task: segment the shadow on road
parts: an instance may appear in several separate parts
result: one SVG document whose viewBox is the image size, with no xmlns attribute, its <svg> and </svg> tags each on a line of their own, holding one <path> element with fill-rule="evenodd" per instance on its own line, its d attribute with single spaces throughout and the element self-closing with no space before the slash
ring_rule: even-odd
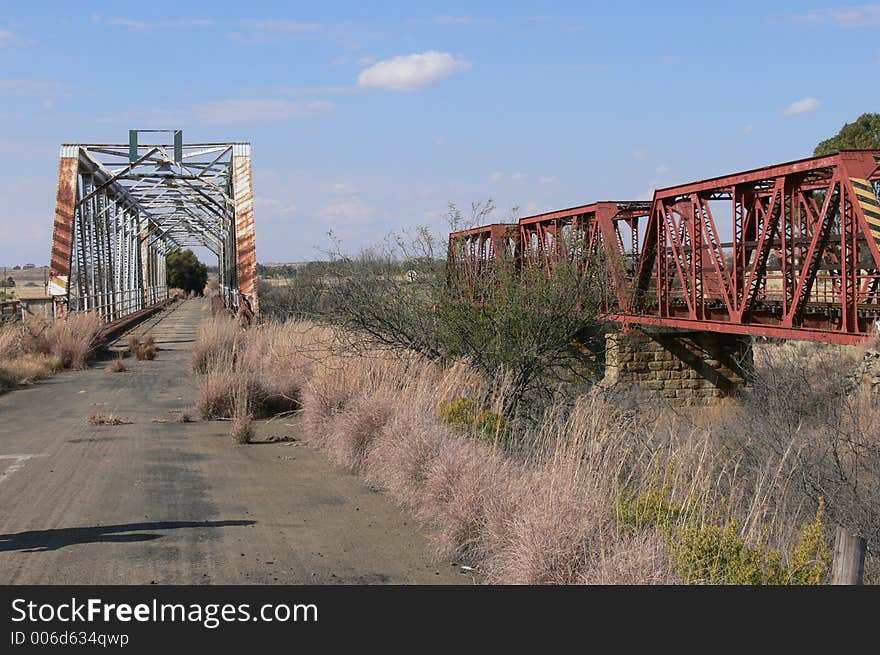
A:
<svg viewBox="0 0 880 655">
<path fill-rule="evenodd" d="M 66 528 L 24 532 L 0 535 L 0 552 L 14 551 L 33 552 L 44 552 L 57 550 L 66 546 L 85 543 L 114 542 L 120 543 L 148 541 L 160 538 L 164 535 L 152 531 L 171 530 L 185 528 L 213 528 L 254 525 L 257 521 L 249 520 L 223 520 L 219 521 L 169 521 L 136 523 L 102 526 Z"/>
</svg>

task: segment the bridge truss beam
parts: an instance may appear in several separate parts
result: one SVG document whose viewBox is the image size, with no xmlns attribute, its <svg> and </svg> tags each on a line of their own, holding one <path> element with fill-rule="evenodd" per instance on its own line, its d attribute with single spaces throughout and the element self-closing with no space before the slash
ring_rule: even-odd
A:
<svg viewBox="0 0 880 655">
<path fill-rule="evenodd" d="M 97 311 L 105 322 L 112 322 L 167 299 L 166 256 L 184 246 L 203 246 L 218 256 L 219 284 L 224 303 L 233 312 L 241 311 L 252 321 L 258 313 L 251 148 L 247 143 L 183 144 L 180 132 L 174 131 L 174 144 L 138 145 L 137 132 L 132 131 L 129 144 L 64 144 L 61 151 L 48 291 L 53 298 L 56 316 L 71 311 Z"/>
<path fill-rule="evenodd" d="M 492 225 L 449 235 L 449 271 L 468 289 L 480 289 L 479 277 L 491 274 L 491 262 L 503 233 L 504 248 L 515 256 L 518 266 L 544 266 L 551 275 L 554 263 L 564 259 L 587 271 L 592 265 L 604 266 L 613 288 L 603 309 L 605 317 L 625 325 L 640 324 L 663 328 L 720 332 L 856 344 L 873 335 L 880 316 L 880 151 L 843 151 L 832 156 L 817 157 L 657 190 L 651 202 L 601 202 L 524 218 L 515 225 Z"/>
</svg>

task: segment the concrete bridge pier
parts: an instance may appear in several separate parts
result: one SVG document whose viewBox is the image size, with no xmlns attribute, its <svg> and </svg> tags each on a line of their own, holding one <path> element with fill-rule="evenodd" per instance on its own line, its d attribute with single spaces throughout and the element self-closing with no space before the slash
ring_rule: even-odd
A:
<svg viewBox="0 0 880 655">
<path fill-rule="evenodd" d="M 710 405 L 722 398 L 733 395 L 747 380 L 753 365 L 752 339 L 747 336 L 706 332 L 669 332 L 665 333 L 634 331 L 627 333 L 613 333 L 605 335 L 605 373 L 601 386 L 624 385 L 640 386 L 677 405 Z"/>
</svg>

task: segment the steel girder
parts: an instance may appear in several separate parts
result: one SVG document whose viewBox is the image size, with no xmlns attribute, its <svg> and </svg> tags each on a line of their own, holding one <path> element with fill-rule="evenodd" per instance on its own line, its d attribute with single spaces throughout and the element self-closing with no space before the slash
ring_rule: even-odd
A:
<svg viewBox="0 0 880 655">
<path fill-rule="evenodd" d="M 452 282 L 454 278 L 457 285 L 474 300 L 479 302 L 483 300 L 480 284 L 483 278 L 491 274 L 491 268 L 496 256 L 515 256 L 517 243 L 516 224 L 494 224 L 457 232 L 450 235 L 448 251 L 447 269 L 448 281 Z"/>
<path fill-rule="evenodd" d="M 513 249 L 518 266 L 544 266 L 551 275 L 554 263 L 565 257 L 586 269 L 598 262 L 606 269 L 614 290 L 604 310 L 605 317 L 626 324 L 856 344 L 875 334 L 880 314 L 880 151 L 843 151 L 835 155 L 806 159 L 658 190 L 650 202 L 601 202 L 520 219 Z M 468 259 L 451 255 L 465 243 L 486 241 L 489 227 L 450 234 L 451 275 L 484 275 L 490 271 L 485 249 L 473 248 Z"/>
<path fill-rule="evenodd" d="M 178 131 L 173 145 L 139 145 L 134 132 L 130 144 L 70 144 L 62 145 L 48 292 L 53 297 L 56 316 L 69 311 L 98 311 L 105 321 L 111 322 L 168 298 L 164 259 L 173 251 L 184 246 L 204 246 L 218 256 L 220 289 L 226 306 L 233 311 L 241 311 L 252 321 L 258 313 L 251 150 L 248 143 L 183 144 Z"/>
</svg>

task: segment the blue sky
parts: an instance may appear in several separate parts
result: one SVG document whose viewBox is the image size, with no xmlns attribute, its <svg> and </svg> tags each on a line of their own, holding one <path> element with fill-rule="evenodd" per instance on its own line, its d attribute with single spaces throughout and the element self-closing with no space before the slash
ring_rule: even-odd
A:
<svg viewBox="0 0 880 655">
<path fill-rule="evenodd" d="M 810 155 L 815 144 L 864 112 L 880 110 L 880 4 L 844 5 L 818 0 L 814 6 L 802 2 L 668 3 L 600 2 L 291 3 L 287 2 L 3 3 L 0 18 L 0 265 L 48 261 L 59 143 L 66 142 L 124 142 L 129 128 L 183 128 L 186 142 L 237 140 L 253 142 L 257 207 L 257 251 L 260 262 L 318 258 L 331 228 L 350 251 L 380 240 L 389 230 L 427 224 L 441 231 L 446 205 L 494 197 L 500 221 L 517 205 L 521 215 L 605 199 L 647 198 L 655 188 Z"/>
</svg>

